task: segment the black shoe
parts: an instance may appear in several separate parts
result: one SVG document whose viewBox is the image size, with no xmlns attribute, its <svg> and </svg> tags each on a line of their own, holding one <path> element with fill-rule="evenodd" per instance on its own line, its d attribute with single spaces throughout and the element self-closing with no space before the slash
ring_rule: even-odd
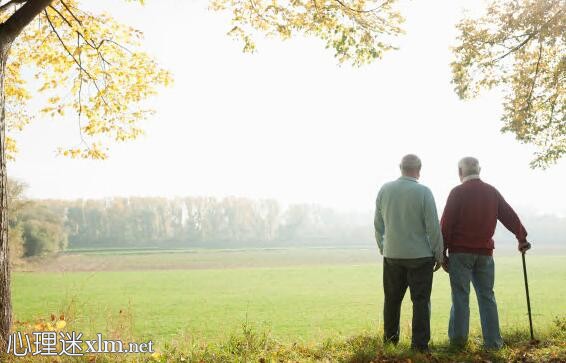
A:
<svg viewBox="0 0 566 363">
<path fill-rule="evenodd" d="M 396 346 L 398 344 L 399 340 L 399 338 L 397 337 L 393 337 L 389 338 L 385 338 L 384 341 L 384 345 L 392 345 Z"/>
<path fill-rule="evenodd" d="M 412 346 L 411 349 L 417 352 L 424 353 L 430 353 L 430 347 L 429 349 L 428 345 L 424 345 L 426 346 Z"/>
<path fill-rule="evenodd" d="M 460 351 L 465 349 L 467 345 L 467 340 L 453 340 L 455 341 L 450 341 L 450 345 L 449 346 L 452 351 Z"/>
</svg>

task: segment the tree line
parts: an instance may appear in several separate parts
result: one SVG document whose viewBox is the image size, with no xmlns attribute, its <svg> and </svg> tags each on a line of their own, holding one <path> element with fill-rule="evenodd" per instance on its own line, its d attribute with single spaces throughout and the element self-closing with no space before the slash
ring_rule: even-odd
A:
<svg viewBox="0 0 566 363">
<path fill-rule="evenodd" d="M 149 197 L 126 197 L 89 200 L 31 200 L 23 198 L 24 184 L 10 180 L 10 239 L 12 255 L 23 257 L 48 254 L 71 248 L 207 248 L 233 248 L 263 246 L 320 246 L 344 244 L 366 244 L 371 242 L 373 237 L 372 230 L 367 226 L 369 218 L 365 215 L 339 212 L 313 204 L 292 204 L 284 207 L 278 201 L 270 199 L 258 200 L 240 197 L 185 197 L 171 198 Z"/>
</svg>

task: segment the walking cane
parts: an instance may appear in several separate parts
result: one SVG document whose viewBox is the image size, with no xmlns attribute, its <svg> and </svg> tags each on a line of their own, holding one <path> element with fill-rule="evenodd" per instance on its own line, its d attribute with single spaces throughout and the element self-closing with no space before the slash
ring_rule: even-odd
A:
<svg viewBox="0 0 566 363">
<path fill-rule="evenodd" d="M 530 249 L 531 245 L 529 243 L 524 250 L 521 251 L 522 255 L 522 259 L 524 278 L 526 292 L 527 304 L 529 320 L 531 341 L 535 341 L 533 332 L 533 328 L 531 310 L 529 292 L 527 274 L 525 258 L 525 254 L 526 250 Z"/>
</svg>

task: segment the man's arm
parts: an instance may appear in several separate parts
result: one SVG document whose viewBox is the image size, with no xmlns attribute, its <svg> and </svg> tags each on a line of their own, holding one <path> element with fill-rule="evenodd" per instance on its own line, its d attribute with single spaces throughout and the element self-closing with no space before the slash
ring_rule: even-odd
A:
<svg viewBox="0 0 566 363">
<path fill-rule="evenodd" d="M 376 208 L 374 218 L 375 237 L 380 252 L 383 256 L 383 239 L 385 232 L 385 227 L 382 214 L 381 205 L 382 189 L 380 189 L 376 201 Z"/>
<path fill-rule="evenodd" d="M 427 189 L 425 194 L 424 205 L 424 215 L 425 227 L 427 235 L 430 241 L 432 250 L 435 257 L 435 259 L 438 264 L 442 264 L 443 260 L 443 239 L 441 234 L 437 211 L 436 206 L 433 195 L 431 191 Z"/>
<path fill-rule="evenodd" d="M 523 250 L 529 249 L 525 246 L 530 246 L 527 241 L 527 232 L 521 222 L 517 214 L 512 208 L 505 200 L 501 194 L 497 191 L 498 201 L 498 219 L 508 230 L 514 234 L 517 239 L 519 243 L 519 250 L 523 251 Z"/>
</svg>

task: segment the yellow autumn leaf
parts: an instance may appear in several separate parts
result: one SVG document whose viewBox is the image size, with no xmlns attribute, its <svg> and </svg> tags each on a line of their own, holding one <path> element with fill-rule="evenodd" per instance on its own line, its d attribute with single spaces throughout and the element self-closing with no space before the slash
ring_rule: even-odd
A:
<svg viewBox="0 0 566 363">
<path fill-rule="evenodd" d="M 159 360 L 161 357 L 161 353 L 156 351 L 157 352 L 155 352 L 151 354 L 151 358 L 155 360 Z"/>
<path fill-rule="evenodd" d="M 56 330 L 61 330 L 66 327 L 66 322 L 64 320 L 60 320 L 56 322 L 55 326 Z"/>
</svg>

